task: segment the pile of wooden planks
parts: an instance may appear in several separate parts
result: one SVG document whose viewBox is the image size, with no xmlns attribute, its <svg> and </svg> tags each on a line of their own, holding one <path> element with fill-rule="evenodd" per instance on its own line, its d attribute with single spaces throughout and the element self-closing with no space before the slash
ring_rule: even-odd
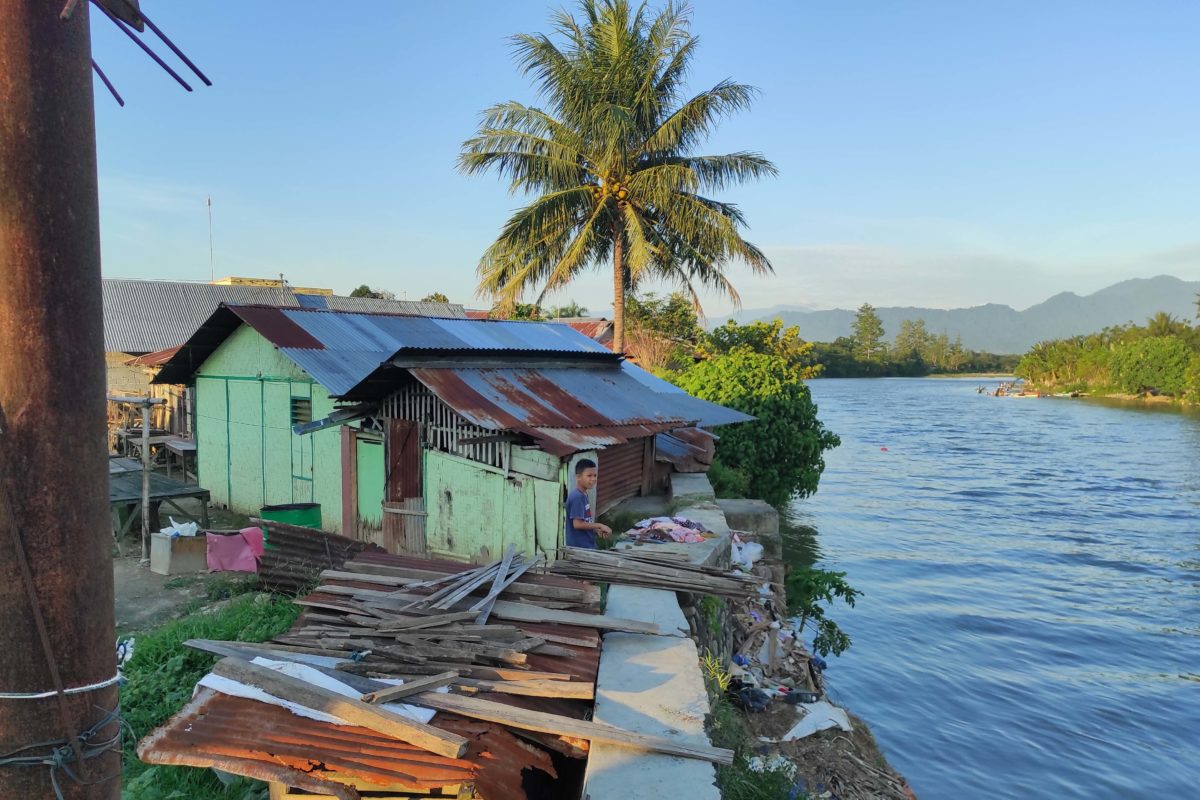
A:
<svg viewBox="0 0 1200 800">
<path fill-rule="evenodd" d="M 497 725 L 535 746 L 574 757 L 585 755 L 592 740 L 728 764 L 733 752 L 698 742 L 643 735 L 590 721 L 602 630 L 665 634 L 654 624 L 599 615 L 599 589 L 581 581 L 533 571 L 539 561 L 521 557 L 510 548 L 500 560 L 479 567 L 390 556 L 364 557 L 323 573 L 315 591 L 295 601 L 306 609 L 288 634 L 262 644 L 192 640 L 186 645 L 224 657 L 213 670 L 219 676 L 259 688 L 273 696 L 336 716 L 448 758 L 462 758 L 464 741 L 437 726 L 443 713 Z M 345 697 L 253 662 L 256 657 L 304 663 L 362 693 L 357 697 Z M 397 701 L 438 711 L 432 722 L 424 726 L 400 717 L 382 705 Z M 381 680 L 385 678 L 404 680 L 399 686 Z"/>
<path fill-rule="evenodd" d="M 647 548 L 602 551 L 578 548 L 565 548 L 550 569 L 552 573 L 580 579 L 676 591 L 684 591 L 733 598 L 744 598 L 756 595 L 763 583 L 762 579 L 754 576 L 691 563 L 683 553 L 660 552 Z"/>
</svg>

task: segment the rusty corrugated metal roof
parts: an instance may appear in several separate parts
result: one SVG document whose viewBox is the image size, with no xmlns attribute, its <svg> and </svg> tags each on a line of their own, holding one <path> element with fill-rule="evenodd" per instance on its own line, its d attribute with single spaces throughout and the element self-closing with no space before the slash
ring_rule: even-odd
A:
<svg viewBox="0 0 1200 800">
<path fill-rule="evenodd" d="M 556 773 L 548 753 L 525 744 L 499 725 L 439 713 L 434 724 L 468 739 L 468 750 L 461 760 L 442 757 L 365 728 L 320 722 L 295 715 L 280 707 L 202 688 L 187 706 L 138 745 L 138 756 L 146 763 L 218 768 L 238 775 L 293 784 L 298 775 L 373 791 L 420 792 L 474 784 L 478 795 L 491 800 L 523 800 L 522 771 L 536 768 L 554 777 Z"/>
<path fill-rule="evenodd" d="M 611 349 L 613 337 L 613 322 L 603 318 L 584 318 L 560 318 L 552 321 L 562 324 L 566 324 L 581 333 Z"/>
<path fill-rule="evenodd" d="M 126 361 L 125 364 L 129 366 L 161 366 L 171 359 L 180 349 L 182 345 L 178 345 L 161 350 L 143 355 Z"/>
<path fill-rule="evenodd" d="M 602 448 L 692 424 L 726 424 L 753 419 L 747 415 L 695 398 L 663 381 L 639 379 L 640 368 L 626 364 L 611 367 L 581 368 L 552 367 L 528 368 L 413 368 L 410 373 L 453 409 L 473 423 L 494 430 L 515 430 L 532 436 L 548 452 L 562 457 L 584 450 Z"/>
</svg>

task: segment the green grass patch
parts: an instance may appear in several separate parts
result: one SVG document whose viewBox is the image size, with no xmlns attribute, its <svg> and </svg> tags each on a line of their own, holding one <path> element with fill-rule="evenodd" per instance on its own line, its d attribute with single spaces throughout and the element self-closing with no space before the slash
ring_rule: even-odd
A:
<svg viewBox="0 0 1200 800">
<path fill-rule="evenodd" d="M 191 699 L 196 682 L 211 669 L 216 657 L 182 646 L 187 639 L 211 639 L 252 642 L 265 641 L 289 629 L 301 610 L 288 597 L 260 594 L 239 594 L 215 609 L 201 609 L 136 638 L 134 656 L 124 669 L 125 684 L 121 690 L 122 712 L 134 735 L 126 743 L 123 753 L 123 798 L 130 800 L 248 800 L 265 796 L 265 784 L 238 778 L 225 784 L 212 770 L 145 765 L 136 758 L 135 743 L 168 719 Z M 210 587 L 210 594 L 233 591 L 231 584 L 215 582 L 216 588 Z"/>
</svg>

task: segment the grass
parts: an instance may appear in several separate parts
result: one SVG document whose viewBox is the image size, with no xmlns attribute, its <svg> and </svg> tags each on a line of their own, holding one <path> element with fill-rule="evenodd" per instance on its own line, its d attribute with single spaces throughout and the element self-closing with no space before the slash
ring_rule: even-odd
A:
<svg viewBox="0 0 1200 800">
<path fill-rule="evenodd" d="M 249 593 L 255 586 L 243 578 L 212 582 L 208 593 L 224 603 L 216 609 L 196 609 L 191 614 L 137 637 L 133 657 L 123 670 L 125 681 L 120 693 L 123 714 L 133 733 L 123 751 L 123 799 L 134 800 L 255 800 L 266 796 L 265 784 L 236 777 L 224 783 L 213 770 L 145 765 L 136 758 L 136 742 L 167 720 L 191 699 L 195 683 L 210 669 L 215 660 L 214 656 L 184 647 L 182 642 L 195 638 L 254 642 L 264 641 L 289 629 L 301 610 L 287 597 Z"/>
</svg>

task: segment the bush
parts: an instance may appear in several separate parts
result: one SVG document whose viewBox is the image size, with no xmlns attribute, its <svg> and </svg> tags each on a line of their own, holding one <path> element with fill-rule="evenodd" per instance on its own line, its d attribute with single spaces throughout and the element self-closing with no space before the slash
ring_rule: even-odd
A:
<svg viewBox="0 0 1200 800">
<path fill-rule="evenodd" d="M 744 492 L 780 506 L 796 495 L 807 496 L 816 491 L 820 475 L 824 468 L 823 452 L 840 444 L 838 437 L 823 427 L 800 370 L 781 357 L 740 348 L 694 365 L 675 379 L 679 386 L 693 395 L 756 416 L 755 421 L 722 429 L 717 445 L 718 479 L 724 473 L 729 485 L 741 489 L 744 478 Z"/>
<path fill-rule="evenodd" d="M 1180 397 L 1187 391 L 1187 375 L 1192 358 L 1192 354 L 1182 338 L 1171 336 L 1151 336 L 1119 344 L 1113 350 L 1110 361 L 1113 379 L 1123 391 L 1134 394 L 1150 391 Z"/>
</svg>

